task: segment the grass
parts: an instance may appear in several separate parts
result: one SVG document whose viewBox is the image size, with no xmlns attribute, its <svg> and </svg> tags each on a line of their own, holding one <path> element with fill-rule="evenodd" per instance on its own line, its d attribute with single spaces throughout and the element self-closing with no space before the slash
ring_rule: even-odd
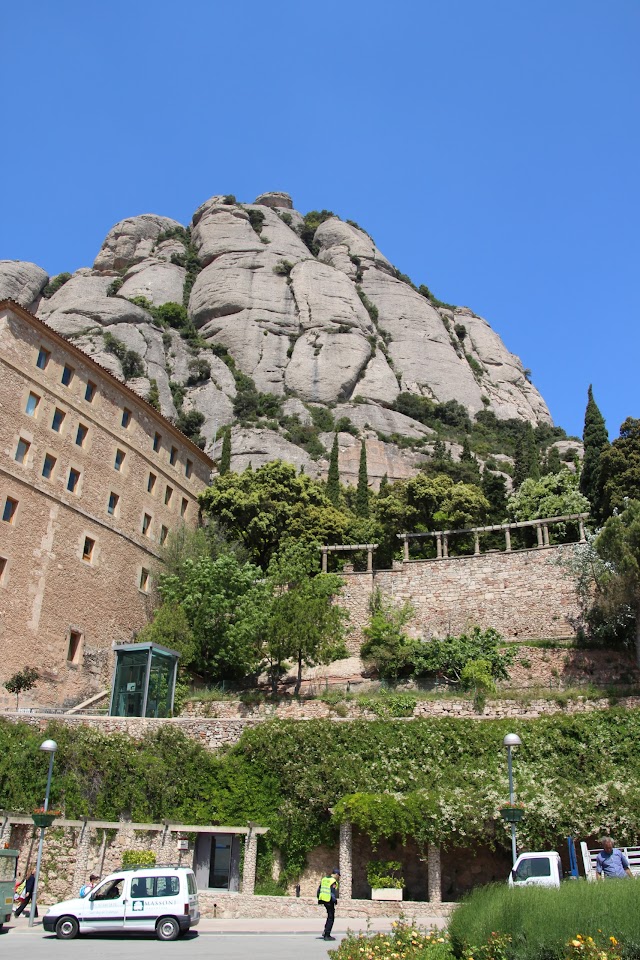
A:
<svg viewBox="0 0 640 960">
<path fill-rule="evenodd" d="M 513 891 L 504 884 L 496 884 L 478 888 L 469 895 L 451 917 L 448 929 L 455 956 L 463 956 L 468 948 L 487 943 L 492 934 L 507 934 L 511 939 L 506 948 L 504 960 L 560 960 L 567 955 L 567 944 L 579 934 L 583 938 L 592 937 L 595 942 L 610 948 L 612 936 L 620 943 L 622 957 L 629 960 L 640 958 L 640 918 L 638 914 L 640 882 L 627 880 L 592 883 L 582 880 L 564 882 L 559 889 L 536 887 Z"/>
</svg>

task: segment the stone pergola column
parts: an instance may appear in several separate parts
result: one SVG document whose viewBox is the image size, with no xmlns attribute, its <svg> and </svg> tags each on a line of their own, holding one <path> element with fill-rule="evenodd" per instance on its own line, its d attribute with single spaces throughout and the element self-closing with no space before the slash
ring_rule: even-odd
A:
<svg viewBox="0 0 640 960">
<path fill-rule="evenodd" d="M 507 525 L 504 530 L 505 536 L 505 552 L 511 552 L 511 540 L 510 529 Z"/>
<path fill-rule="evenodd" d="M 339 891 L 341 900 L 348 900 L 352 899 L 352 865 L 353 861 L 352 846 L 352 824 L 348 820 L 340 824 L 339 857 L 340 880 Z"/>
<path fill-rule="evenodd" d="M 480 555 L 480 540 L 479 535 L 477 531 L 474 531 L 474 555 Z"/>
<path fill-rule="evenodd" d="M 243 868 L 242 887 L 242 893 L 245 895 L 253 895 L 255 890 L 257 855 L 257 834 L 250 828 L 245 841 L 245 851 Z"/>
<path fill-rule="evenodd" d="M 328 566 L 328 552 L 326 548 L 322 548 L 321 552 L 322 554 L 322 572 L 327 574 Z"/>
<path fill-rule="evenodd" d="M 403 557 L 405 562 L 409 562 L 409 539 L 405 534 L 404 539 L 404 550 Z"/>
<path fill-rule="evenodd" d="M 585 529 L 583 518 L 579 518 L 579 531 L 580 543 L 586 542 Z"/>
<path fill-rule="evenodd" d="M 448 558 L 448 536 L 444 534 L 443 539 L 443 558 Z"/>
<path fill-rule="evenodd" d="M 9 820 L 8 816 L 4 816 L 0 821 L 0 844 L 4 845 L 10 841 L 11 829 L 11 824 Z"/>
<path fill-rule="evenodd" d="M 442 538 L 440 534 L 436 534 L 436 553 L 437 559 L 442 559 Z"/>
<path fill-rule="evenodd" d="M 427 864 L 428 872 L 427 876 L 428 886 L 428 901 L 431 903 L 442 903 L 441 882 L 441 867 L 440 846 L 436 844 L 428 844 L 427 849 Z"/>
<path fill-rule="evenodd" d="M 367 573 L 373 573 L 373 547 L 369 545 L 367 547 Z"/>
<path fill-rule="evenodd" d="M 548 527 L 547 523 L 542 525 L 543 535 L 543 540 L 544 546 L 549 546 L 549 534 Z"/>
<path fill-rule="evenodd" d="M 537 544 L 538 548 L 543 546 L 543 538 L 542 529 L 540 524 L 536 524 L 536 528 Z"/>
<path fill-rule="evenodd" d="M 86 822 L 86 818 L 82 818 L 84 822 L 79 835 L 76 855 L 76 859 L 73 884 L 75 889 L 79 889 L 84 884 L 88 882 L 89 870 L 89 859 L 91 831 Z"/>
</svg>

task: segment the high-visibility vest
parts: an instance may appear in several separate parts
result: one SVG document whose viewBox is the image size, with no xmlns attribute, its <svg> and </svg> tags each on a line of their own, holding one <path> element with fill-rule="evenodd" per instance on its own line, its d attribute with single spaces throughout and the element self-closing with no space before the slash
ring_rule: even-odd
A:
<svg viewBox="0 0 640 960">
<path fill-rule="evenodd" d="M 322 878 L 320 886 L 320 891 L 318 897 L 319 900 L 323 902 L 330 902 L 332 898 L 331 888 L 335 882 L 334 878 L 331 876 L 327 876 Z"/>
</svg>

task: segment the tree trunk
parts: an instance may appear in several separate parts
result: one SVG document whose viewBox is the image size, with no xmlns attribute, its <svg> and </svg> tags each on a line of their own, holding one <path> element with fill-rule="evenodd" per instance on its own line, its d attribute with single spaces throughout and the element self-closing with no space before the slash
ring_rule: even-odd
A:
<svg viewBox="0 0 640 960">
<path fill-rule="evenodd" d="M 301 687 L 302 677 L 302 665 L 303 659 L 302 654 L 302 650 L 299 650 L 297 659 L 298 667 L 295 687 L 294 690 L 295 695 L 299 695 Z"/>
<path fill-rule="evenodd" d="M 636 616 L 636 661 L 638 666 L 640 667 L 640 598 L 638 598 L 636 602 L 636 610 L 635 612 Z"/>
</svg>

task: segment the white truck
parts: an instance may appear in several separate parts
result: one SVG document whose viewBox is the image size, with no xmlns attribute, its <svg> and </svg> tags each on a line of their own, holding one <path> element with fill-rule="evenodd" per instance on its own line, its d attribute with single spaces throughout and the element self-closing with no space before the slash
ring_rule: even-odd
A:
<svg viewBox="0 0 640 960">
<path fill-rule="evenodd" d="M 543 851 L 541 852 L 525 852 L 519 855 L 509 876 L 508 883 L 511 888 L 518 888 L 532 886 L 559 887 L 564 875 L 560 856 L 557 851 Z M 591 848 L 583 841 L 580 845 L 583 867 L 583 876 L 590 881 L 597 880 L 596 867 L 596 859 L 602 848 Z M 618 848 L 628 857 L 631 871 L 635 876 L 640 876 L 640 846 L 632 846 Z M 573 839 L 568 837 L 569 860 L 570 864 L 569 877 L 576 878 L 580 877 Z"/>
</svg>

